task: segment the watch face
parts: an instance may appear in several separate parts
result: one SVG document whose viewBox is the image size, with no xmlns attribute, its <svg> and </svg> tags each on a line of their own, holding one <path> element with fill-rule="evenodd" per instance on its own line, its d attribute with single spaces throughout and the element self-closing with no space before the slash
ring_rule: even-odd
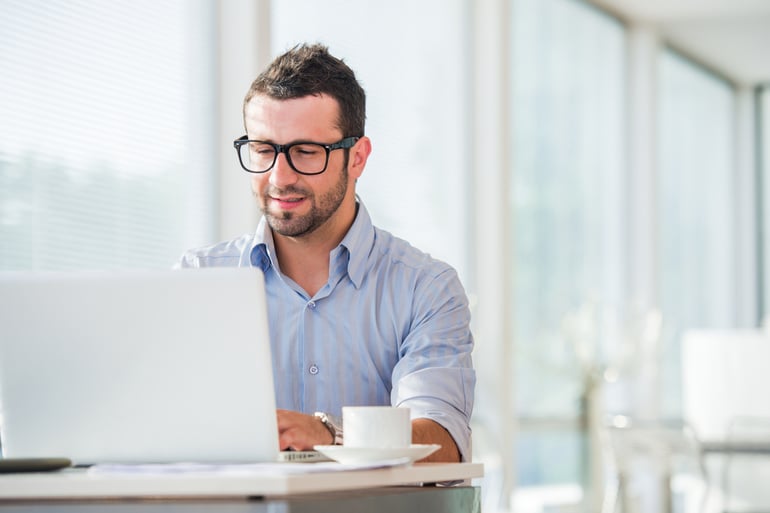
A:
<svg viewBox="0 0 770 513">
<path fill-rule="evenodd" d="M 338 445 L 338 435 L 339 431 L 337 427 L 327 414 L 323 412 L 317 412 L 313 414 L 320 420 L 329 431 L 333 438 L 333 443 Z"/>
<path fill-rule="evenodd" d="M 333 436 L 333 445 L 343 445 L 343 431 L 341 426 L 330 416 L 324 412 L 315 412 L 314 414 L 327 428 Z"/>
</svg>

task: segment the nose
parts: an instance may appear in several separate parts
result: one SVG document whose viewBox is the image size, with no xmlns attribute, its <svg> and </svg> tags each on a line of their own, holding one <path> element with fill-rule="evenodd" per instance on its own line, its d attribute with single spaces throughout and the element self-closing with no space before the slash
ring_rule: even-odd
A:
<svg viewBox="0 0 770 513">
<path fill-rule="evenodd" d="M 282 188 L 296 182 L 298 178 L 298 174 L 292 168 L 288 162 L 287 157 L 284 153 L 279 153 L 277 156 L 276 161 L 272 169 L 269 171 L 270 175 L 269 180 L 270 184 L 278 188 Z"/>
</svg>

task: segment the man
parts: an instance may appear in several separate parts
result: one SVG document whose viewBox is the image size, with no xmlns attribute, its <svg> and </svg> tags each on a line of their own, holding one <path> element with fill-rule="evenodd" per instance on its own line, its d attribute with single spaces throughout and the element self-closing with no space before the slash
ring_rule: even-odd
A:
<svg viewBox="0 0 770 513">
<path fill-rule="evenodd" d="M 253 82 L 244 102 L 245 136 L 234 142 L 243 169 L 252 173 L 252 188 L 263 215 L 256 232 L 206 248 L 189 251 L 182 258 L 181 267 L 232 266 L 257 266 L 265 275 L 276 389 L 277 415 L 281 449 L 307 450 L 314 446 L 341 442 L 343 434 L 339 422 L 342 405 L 390 405 L 411 408 L 413 443 L 442 445 L 427 461 L 471 461 L 469 421 L 474 401 L 475 375 L 470 357 L 473 346 L 467 297 L 454 270 L 373 225 L 365 207 L 355 193 L 356 182 L 362 174 L 371 151 L 371 140 L 365 136 L 365 94 L 350 68 L 321 45 L 300 45 L 280 56 Z"/>
</svg>

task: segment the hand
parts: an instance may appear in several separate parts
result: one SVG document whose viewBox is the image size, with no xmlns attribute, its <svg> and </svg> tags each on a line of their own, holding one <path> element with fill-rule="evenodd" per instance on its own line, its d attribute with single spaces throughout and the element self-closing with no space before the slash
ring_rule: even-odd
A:
<svg viewBox="0 0 770 513">
<path fill-rule="evenodd" d="M 330 445 L 334 443 L 333 437 L 330 431 L 317 417 L 293 411 L 279 409 L 276 411 L 279 436 L 279 446 L 281 450 L 312 450 L 315 445 Z"/>
</svg>

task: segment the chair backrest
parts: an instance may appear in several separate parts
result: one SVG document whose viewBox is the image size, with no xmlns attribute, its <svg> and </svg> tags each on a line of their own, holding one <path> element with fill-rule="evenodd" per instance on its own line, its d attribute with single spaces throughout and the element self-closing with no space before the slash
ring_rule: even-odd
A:
<svg viewBox="0 0 770 513">
<path fill-rule="evenodd" d="M 740 417 L 770 418 L 770 403 L 764 391 L 770 388 L 770 373 L 767 368 L 770 361 L 770 337 L 766 332 L 758 330 L 734 330 L 710 331 L 696 330 L 683 334 L 681 360 L 682 372 L 683 416 L 696 431 L 702 441 L 720 441 L 725 439 L 732 419 Z"/>
<path fill-rule="evenodd" d="M 645 497 L 658 495 L 661 501 L 650 510 L 669 512 L 673 510 L 671 486 L 676 476 L 687 474 L 695 477 L 700 486 L 696 494 L 692 494 L 692 500 L 697 502 L 699 507 L 697 511 L 702 511 L 708 499 L 709 476 L 704 461 L 700 443 L 695 432 L 686 422 L 674 421 L 631 419 L 624 416 L 614 416 L 603 429 L 605 453 L 609 456 L 607 463 L 614 476 L 615 484 L 605 490 L 605 501 L 602 509 L 603 513 L 613 513 L 620 507 L 623 512 L 637 508 L 641 505 L 631 505 L 628 490 L 639 486 L 631 486 L 631 482 L 638 481 L 640 476 L 656 476 L 653 480 L 643 479 L 644 485 L 649 487 L 651 483 L 667 483 L 667 489 L 659 490 L 657 495 L 654 490 L 646 490 Z"/>
<path fill-rule="evenodd" d="M 613 456 L 614 463 L 622 470 L 626 463 L 640 457 L 647 458 L 665 467 L 670 467 L 674 460 L 681 460 L 691 463 L 696 472 L 700 472 L 701 468 L 700 464 L 702 455 L 700 442 L 695 432 L 686 422 L 678 421 L 649 421 L 619 416 L 612 419 L 606 429 L 608 444 Z"/>
</svg>

